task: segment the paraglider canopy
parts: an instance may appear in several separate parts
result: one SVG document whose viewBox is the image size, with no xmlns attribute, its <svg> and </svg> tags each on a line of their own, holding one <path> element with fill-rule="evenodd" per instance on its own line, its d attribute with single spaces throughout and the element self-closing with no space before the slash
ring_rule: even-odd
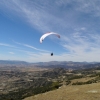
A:
<svg viewBox="0 0 100 100">
<path fill-rule="evenodd" d="M 47 32 L 49 33 L 45 33 L 45 34 L 41 36 L 40 41 L 41 44 L 45 38 L 50 35 L 53 34 L 59 38 L 60 38 L 60 35 L 58 33 L 52 32 Z"/>
</svg>

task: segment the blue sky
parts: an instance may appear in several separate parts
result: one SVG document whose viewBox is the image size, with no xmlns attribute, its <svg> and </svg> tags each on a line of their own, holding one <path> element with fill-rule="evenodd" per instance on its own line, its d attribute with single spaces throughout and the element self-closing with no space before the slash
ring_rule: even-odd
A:
<svg viewBox="0 0 100 100">
<path fill-rule="evenodd" d="M 0 59 L 3 60 L 21 60 L 31 62 L 38 62 L 55 61 L 89 61 L 89 62 L 94 61 L 100 61 L 100 8 L 100 1 L 98 0 L 3 0 L 1 1 L 0 2 Z M 42 44 L 40 44 L 39 40 L 42 35 L 48 32 L 55 32 L 59 34 L 60 34 L 61 38 L 59 39 L 57 38 L 53 35 L 48 37 L 44 40 Z M 50 52 L 54 52 L 54 56 L 50 56 Z"/>
</svg>

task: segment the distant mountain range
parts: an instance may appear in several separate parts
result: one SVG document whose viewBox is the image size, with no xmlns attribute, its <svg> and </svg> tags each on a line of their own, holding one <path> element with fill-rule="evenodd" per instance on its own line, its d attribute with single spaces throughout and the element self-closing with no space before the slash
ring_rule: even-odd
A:
<svg viewBox="0 0 100 100">
<path fill-rule="evenodd" d="M 26 67 L 30 66 L 33 67 L 31 66 L 46 68 L 55 68 L 60 67 L 70 69 L 82 69 L 96 67 L 100 66 L 100 62 L 80 62 L 66 61 L 55 61 L 45 62 L 31 63 L 23 61 L 8 60 L 0 60 L 0 66 L 15 66 Z"/>
<path fill-rule="evenodd" d="M 82 65 L 87 64 L 95 64 L 100 62 L 80 62 L 66 61 L 57 61 L 43 62 L 31 63 L 23 61 L 11 60 L 0 60 L 0 64 L 11 64 L 22 65 L 20 64 L 27 65 L 31 65 L 29 64 L 36 65 L 46 66 L 49 65 L 69 65 L 70 66 L 77 65 L 82 64 L 80 65 L 84 64 Z"/>
<path fill-rule="evenodd" d="M 28 62 L 22 61 L 10 60 L 0 60 L 0 64 L 28 64 Z"/>
</svg>

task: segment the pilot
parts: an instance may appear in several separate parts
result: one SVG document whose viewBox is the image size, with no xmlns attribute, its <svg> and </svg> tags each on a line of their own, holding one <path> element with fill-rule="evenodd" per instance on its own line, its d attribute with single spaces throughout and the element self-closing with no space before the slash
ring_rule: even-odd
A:
<svg viewBox="0 0 100 100">
<path fill-rule="evenodd" d="M 53 53 L 51 53 L 51 56 L 53 56 Z"/>
</svg>

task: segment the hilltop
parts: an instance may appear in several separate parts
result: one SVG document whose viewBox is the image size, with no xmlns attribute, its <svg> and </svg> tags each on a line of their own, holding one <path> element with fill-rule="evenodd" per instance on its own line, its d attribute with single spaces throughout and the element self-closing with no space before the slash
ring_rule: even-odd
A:
<svg viewBox="0 0 100 100">
<path fill-rule="evenodd" d="M 92 83 L 94 84 L 83 85 L 79 86 L 81 85 L 77 85 L 73 86 L 74 85 L 63 86 L 60 88 L 59 89 L 48 92 L 41 94 L 40 94 L 23 99 L 26 100 L 100 100 L 100 83 Z"/>
</svg>

